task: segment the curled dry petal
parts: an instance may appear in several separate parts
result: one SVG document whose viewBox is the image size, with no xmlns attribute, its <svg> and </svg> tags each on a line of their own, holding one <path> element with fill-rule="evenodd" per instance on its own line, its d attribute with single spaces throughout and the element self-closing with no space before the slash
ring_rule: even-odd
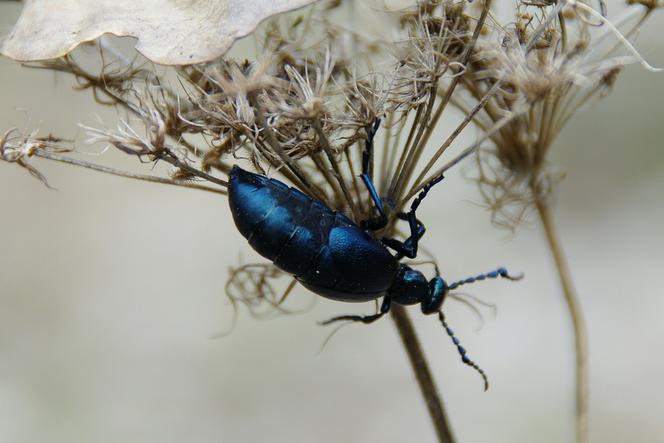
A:
<svg viewBox="0 0 664 443">
<path fill-rule="evenodd" d="M 316 0 L 68 0 L 26 0 L 20 17 L 11 33 L 0 44 L 0 53 L 20 61 L 44 60 L 63 56 L 80 44 L 97 38 L 107 33 L 119 36 L 132 36 L 138 39 L 136 48 L 149 59 L 159 64 L 189 64 L 207 61 L 222 55 L 236 39 L 251 33 L 261 21 L 273 15 L 310 4 Z"/>
</svg>

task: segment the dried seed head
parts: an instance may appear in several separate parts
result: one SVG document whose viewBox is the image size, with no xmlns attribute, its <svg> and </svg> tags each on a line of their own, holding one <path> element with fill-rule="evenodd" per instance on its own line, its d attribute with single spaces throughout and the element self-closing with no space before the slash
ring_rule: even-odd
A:
<svg viewBox="0 0 664 443">
<path fill-rule="evenodd" d="M 500 43 L 486 47 L 477 53 L 477 59 L 487 68 L 476 72 L 476 78 L 481 81 L 487 78 L 496 79 L 503 79 L 503 95 L 513 101 L 523 100 L 528 103 L 532 104 L 545 98 L 562 96 L 574 84 L 583 80 L 578 71 L 573 60 L 568 57 L 569 54 L 561 55 L 556 48 L 559 43 L 560 36 L 552 30 L 543 34 L 533 50 L 529 51 L 523 42 L 528 40 L 523 38 L 515 29 L 504 35 Z"/>
<path fill-rule="evenodd" d="M 566 13 L 559 13 L 561 4 L 554 9 L 553 2 L 523 2 L 518 10 L 515 23 L 510 27 L 496 26 L 492 40 L 484 39 L 474 54 L 466 76 L 462 80 L 467 102 L 478 101 L 490 88 L 500 86 L 474 121 L 482 128 L 489 129 L 510 113 L 515 116 L 491 137 L 492 147 L 484 149 L 479 164 L 479 183 L 484 198 L 498 224 L 513 227 L 536 200 L 545 200 L 551 193 L 562 176 L 560 172 L 552 170 L 547 161 L 548 152 L 562 128 L 579 108 L 610 91 L 622 67 L 626 64 L 638 62 L 648 67 L 624 38 L 601 14 L 578 2 L 569 3 L 573 8 Z M 625 46 L 632 56 L 616 56 L 616 50 Z M 604 34 L 593 28 L 602 22 L 607 30 Z M 622 32 L 628 36 L 633 30 L 628 29 Z"/>
</svg>

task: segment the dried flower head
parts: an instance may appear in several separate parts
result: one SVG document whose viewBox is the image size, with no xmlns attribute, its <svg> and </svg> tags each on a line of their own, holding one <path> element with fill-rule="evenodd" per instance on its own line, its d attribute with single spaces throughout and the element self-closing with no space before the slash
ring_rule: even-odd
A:
<svg viewBox="0 0 664 443">
<path fill-rule="evenodd" d="M 548 152 L 560 131 L 578 109 L 609 92 L 622 68 L 627 64 L 639 63 L 652 70 L 627 40 L 653 9 L 633 7 L 611 21 L 605 17 L 604 3 L 598 11 L 581 1 L 541 2 L 521 1 L 516 12 L 516 22 L 506 26 L 494 25 L 490 38 L 484 39 L 477 48 L 468 67 L 469 75 L 463 77 L 464 96 L 457 97 L 457 105 L 466 112 L 472 104 L 480 100 L 493 88 L 498 88 L 482 111 L 473 118 L 480 128 L 487 130 L 503 119 L 506 111 L 518 115 L 491 136 L 491 144 L 478 159 L 480 189 L 497 225 L 512 227 L 520 221 L 534 202 L 546 200 L 563 174 L 548 165 Z M 625 29 L 620 31 L 613 22 Z"/>
</svg>

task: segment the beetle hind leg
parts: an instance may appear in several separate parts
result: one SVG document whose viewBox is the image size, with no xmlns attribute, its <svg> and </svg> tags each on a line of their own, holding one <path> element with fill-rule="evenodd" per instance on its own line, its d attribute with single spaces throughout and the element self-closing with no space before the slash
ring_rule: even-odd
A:
<svg viewBox="0 0 664 443">
<path fill-rule="evenodd" d="M 327 320 L 318 323 L 323 326 L 326 326 L 337 322 L 344 321 L 360 322 L 365 324 L 369 324 L 374 322 L 380 318 L 385 314 L 380 313 L 376 314 L 363 316 L 361 315 L 343 315 L 331 318 Z"/>
<path fill-rule="evenodd" d="M 332 324 L 341 321 L 360 322 L 364 324 L 370 324 L 376 321 L 386 314 L 389 311 L 391 303 L 389 297 L 385 297 L 382 304 L 379 312 L 375 314 L 369 315 L 343 315 L 334 317 L 319 323 L 320 325 L 324 326 Z"/>
</svg>

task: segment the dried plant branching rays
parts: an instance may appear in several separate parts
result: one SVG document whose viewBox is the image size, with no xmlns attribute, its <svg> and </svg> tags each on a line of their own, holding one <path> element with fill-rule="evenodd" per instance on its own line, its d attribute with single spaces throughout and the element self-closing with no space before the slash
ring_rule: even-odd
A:
<svg viewBox="0 0 664 443">
<path fill-rule="evenodd" d="M 92 43 L 99 60 L 93 63 L 76 51 L 59 58 L 30 63 L 26 66 L 74 75 L 81 90 L 89 90 L 100 105 L 117 107 L 120 117 L 115 127 L 83 126 L 89 143 L 99 144 L 136 158 L 138 171 L 127 171 L 91 162 L 79 153 L 78 143 L 58 137 L 8 130 L 0 140 L 0 160 L 20 166 L 48 185 L 47 178 L 39 171 L 36 159 L 65 163 L 125 177 L 229 195 L 236 165 L 288 184 L 337 213 L 380 246 L 397 250 L 392 258 L 415 257 L 424 226 L 414 211 L 448 170 L 483 147 L 478 157 L 480 189 L 496 220 L 513 226 L 531 204 L 543 206 L 558 176 L 547 168 L 546 155 L 556 136 L 575 111 L 610 89 L 621 66 L 637 62 L 651 70 L 629 39 L 659 3 L 637 2 L 625 17 L 609 20 L 602 1 L 520 1 L 504 21 L 497 2 L 448 0 L 411 2 L 401 9 L 387 10 L 383 4 L 362 10 L 375 15 L 388 31 L 374 36 L 348 28 L 344 7 L 358 7 L 358 2 L 324 2 L 262 24 L 256 34 L 256 57 L 221 57 L 233 38 L 250 32 L 260 20 L 276 12 L 303 6 L 311 1 L 236 2 L 185 2 L 196 11 L 195 20 L 182 32 L 182 18 L 171 16 L 172 2 L 154 1 L 165 7 L 149 19 L 158 21 L 166 15 L 179 33 L 169 34 L 168 26 L 154 28 L 138 14 L 135 20 L 98 20 L 102 10 L 95 11 L 87 28 L 67 10 L 67 39 L 57 33 L 54 23 L 36 12 L 40 2 L 33 0 L 1 51 L 19 60 L 45 59 L 67 52 L 79 43 L 108 32 L 139 37 L 137 49 L 153 61 L 181 65 L 167 70 L 137 57 L 128 57 L 103 40 Z M 282 303 L 297 281 L 270 262 L 233 268 L 226 288 L 234 307 L 245 306 L 258 317 L 288 311 Z M 454 440 L 427 364 L 402 304 L 414 304 L 414 296 L 390 309 L 417 376 L 440 442 Z M 464 284 L 495 277 L 512 278 L 504 268 L 446 285 L 437 273 L 435 278 L 425 283 L 427 295 L 444 294 Z M 432 308 L 421 299 L 424 314 L 436 313 L 465 362 L 487 378 L 459 344 L 440 309 L 442 296 Z M 228 12 L 261 6 L 240 20 L 238 29 L 223 28 Z M 334 319 L 371 323 L 391 308 L 387 297 L 380 311 L 371 317 L 345 316 Z M 32 20 L 45 20 L 40 32 L 31 37 Z M 198 33 L 200 25 L 204 30 L 202 39 L 180 38 L 185 33 Z M 169 175 L 159 175 L 156 164 L 170 166 Z M 461 144 L 467 131 L 476 139 L 469 146 Z M 414 284 L 417 276 L 413 273 L 399 281 Z"/>
<path fill-rule="evenodd" d="M 173 180 L 202 179 L 223 187 L 232 164 L 240 158 L 250 161 L 257 171 L 282 178 L 334 209 L 346 213 L 357 222 L 372 214 L 368 193 L 360 183 L 361 159 L 367 137 L 378 118 L 383 122 L 370 163 L 381 196 L 387 203 L 390 226 L 410 195 L 436 175 L 425 175 L 468 123 L 469 118 L 456 128 L 431 159 L 424 154 L 432 132 L 460 82 L 481 30 L 489 9 L 467 8 L 464 2 L 425 2 L 398 15 L 376 12 L 396 24 L 393 43 L 366 39 L 313 15 L 269 23 L 259 38 L 261 56 L 254 60 L 221 58 L 207 63 L 177 67 L 178 81 L 169 83 L 151 67 L 125 58 L 108 45 L 97 43 L 102 68 L 94 70 L 79 63 L 76 54 L 27 66 L 74 74 L 82 89 L 90 89 L 101 104 L 118 106 L 129 114 L 114 130 L 85 127 L 91 142 L 105 143 L 144 161 L 166 161 L 174 166 Z M 66 152 L 63 140 L 45 140 L 34 136 L 5 138 L 4 160 L 25 163 L 29 157 Z"/>
<path fill-rule="evenodd" d="M 657 71 L 637 52 L 630 39 L 659 5 L 655 2 L 627 2 L 635 5 L 623 10 L 620 16 L 607 18 L 603 2 L 597 2 L 597 10 L 582 2 L 571 1 L 558 3 L 556 20 L 551 20 L 552 2 L 521 2 L 517 9 L 515 24 L 495 31 L 494 37 L 483 39 L 467 68 L 468 72 L 461 80 L 463 92 L 454 97 L 458 107 L 468 113 L 498 83 L 500 87 L 473 120 L 478 127 L 488 130 L 503 119 L 505 110 L 520 109 L 519 115 L 490 136 L 491 142 L 486 144 L 486 155 L 478 156 L 480 169 L 480 190 L 498 225 L 513 228 L 537 200 L 546 200 L 562 175 L 547 164 L 548 152 L 560 131 L 577 111 L 609 93 L 623 66 L 640 63 L 646 70 Z"/>
</svg>

